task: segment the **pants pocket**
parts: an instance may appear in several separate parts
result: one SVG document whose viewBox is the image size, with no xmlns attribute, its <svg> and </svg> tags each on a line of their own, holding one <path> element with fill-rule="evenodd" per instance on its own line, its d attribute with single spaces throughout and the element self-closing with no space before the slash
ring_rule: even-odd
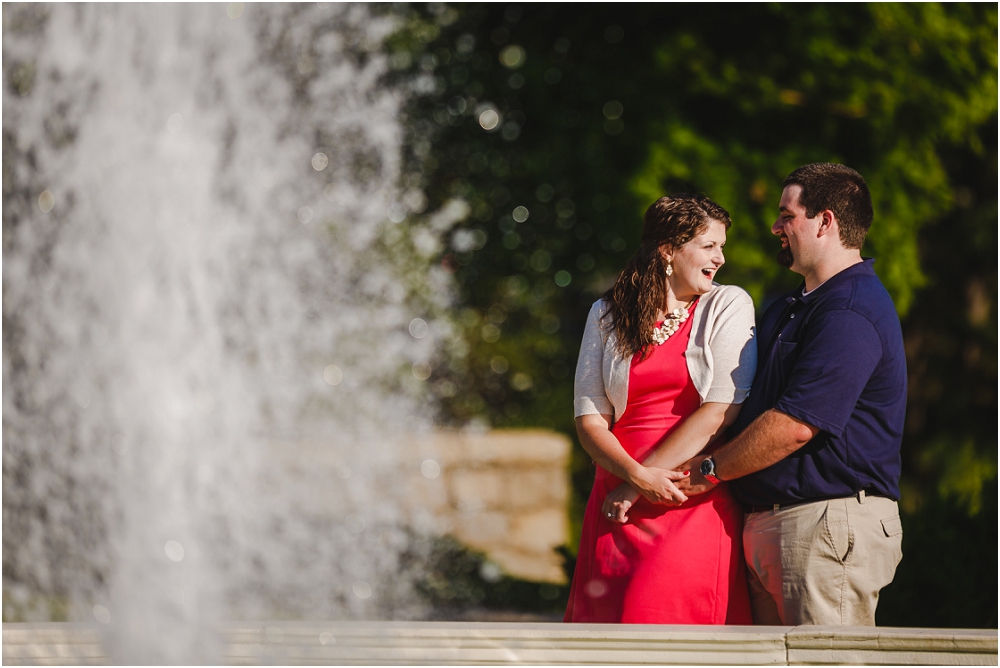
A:
<svg viewBox="0 0 1000 668">
<path fill-rule="evenodd" d="M 880 520 L 886 537 L 892 537 L 900 535 L 904 532 L 903 531 L 900 516 Z"/>
<path fill-rule="evenodd" d="M 828 541 L 836 560 L 842 564 L 848 563 L 853 552 L 854 539 L 845 502 L 841 500 L 828 501 L 825 517 L 825 529 Z"/>
</svg>

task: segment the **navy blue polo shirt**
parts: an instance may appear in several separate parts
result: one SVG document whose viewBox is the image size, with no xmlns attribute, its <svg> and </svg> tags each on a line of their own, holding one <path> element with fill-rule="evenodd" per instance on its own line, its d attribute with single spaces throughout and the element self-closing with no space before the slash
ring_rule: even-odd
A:
<svg viewBox="0 0 1000 668">
<path fill-rule="evenodd" d="M 805 297 L 801 287 L 777 300 L 765 313 L 758 326 L 758 366 L 752 389 L 731 432 L 737 434 L 771 407 L 821 430 L 808 444 L 770 467 L 730 482 L 730 488 L 738 500 L 748 504 L 765 505 L 847 497 L 861 490 L 899 500 L 900 448 L 904 423 L 907 377 L 901 328 L 893 302 L 873 269 L 874 259 L 867 259 L 833 276 Z"/>
</svg>

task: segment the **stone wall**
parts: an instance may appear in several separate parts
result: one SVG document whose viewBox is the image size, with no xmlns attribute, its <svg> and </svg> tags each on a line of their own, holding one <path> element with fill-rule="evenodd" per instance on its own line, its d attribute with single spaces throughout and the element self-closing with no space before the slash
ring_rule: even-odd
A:
<svg viewBox="0 0 1000 668">
<path fill-rule="evenodd" d="M 569 461 L 571 443 L 565 436 L 542 430 L 497 430 L 482 434 L 439 431 L 418 442 L 420 464 L 407 479 L 407 496 L 415 501 L 436 532 L 451 535 L 467 546 L 483 551 L 508 574 L 531 580 L 558 583 L 565 583 L 560 556 L 553 550 L 568 541 Z"/>
<path fill-rule="evenodd" d="M 401 461 L 393 460 L 392 495 L 399 502 L 405 519 L 426 534 L 451 535 L 466 546 L 485 552 L 489 559 L 510 575 L 539 582 L 565 583 L 560 556 L 553 549 L 568 542 L 569 461 L 571 442 L 564 436 L 553 432 L 536 430 L 496 430 L 478 434 L 461 431 L 436 431 L 423 436 L 408 436 Z M 336 483 L 346 482 L 351 475 L 339 452 L 318 439 L 304 438 L 273 443 L 267 464 L 277 473 L 272 479 L 281 482 L 268 492 L 280 495 L 293 511 L 337 518 L 352 512 Z"/>
</svg>

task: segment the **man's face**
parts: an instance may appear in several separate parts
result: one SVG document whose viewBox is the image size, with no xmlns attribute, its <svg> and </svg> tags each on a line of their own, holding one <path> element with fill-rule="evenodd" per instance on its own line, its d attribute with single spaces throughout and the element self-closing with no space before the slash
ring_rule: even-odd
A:
<svg viewBox="0 0 1000 668">
<path fill-rule="evenodd" d="M 793 184 L 784 188 L 779 204 L 779 215 L 771 229 L 772 233 L 780 238 L 782 247 L 777 256 L 778 263 L 798 273 L 804 273 L 811 260 L 813 242 L 816 238 L 821 216 L 818 215 L 814 218 L 808 218 L 804 207 L 799 204 L 799 196 L 802 190 L 801 185 Z"/>
</svg>

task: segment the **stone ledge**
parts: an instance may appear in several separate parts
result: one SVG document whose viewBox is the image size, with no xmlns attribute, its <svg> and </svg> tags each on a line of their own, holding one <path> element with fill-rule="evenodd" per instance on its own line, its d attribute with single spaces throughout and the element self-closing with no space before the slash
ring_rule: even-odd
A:
<svg viewBox="0 0 1000 668">
<path fill-rule="evenodd" d="M 818 665 L 846 664 L 969 665 L 984 665 L 968 658 L 992 655 L 993 666 L 997 663 L 997 632 L 956 629 L 926 629 L 851 627 L 796 627 L 786 635 L 790 663 Z"/>
<path fill-rule="evenodd" d="M 104 650 L 101 636 L 96 625 L 76 623 L 2 623 L 2 662 L 6 665 L 107 665 L 108 658 Z"/>
<path fill-rule="evenodd" d="M 539 665 L 576 664 L 745 665 L 850 664 L 859 665 L 997 665 L 997 630 L 836 627 L 720 627 L 530 623 L 429 622 L 249 622 L 224 624 L 221 629 L 226 645 L 221 661 L 229 665 L 282 664 L 381 664 L 388 665 L 529 663 Z M 98 626 L 86 624 L 4 624 L 3 629 L 3 664 L 11 665 L 106 664 Z"/>
</svg>

